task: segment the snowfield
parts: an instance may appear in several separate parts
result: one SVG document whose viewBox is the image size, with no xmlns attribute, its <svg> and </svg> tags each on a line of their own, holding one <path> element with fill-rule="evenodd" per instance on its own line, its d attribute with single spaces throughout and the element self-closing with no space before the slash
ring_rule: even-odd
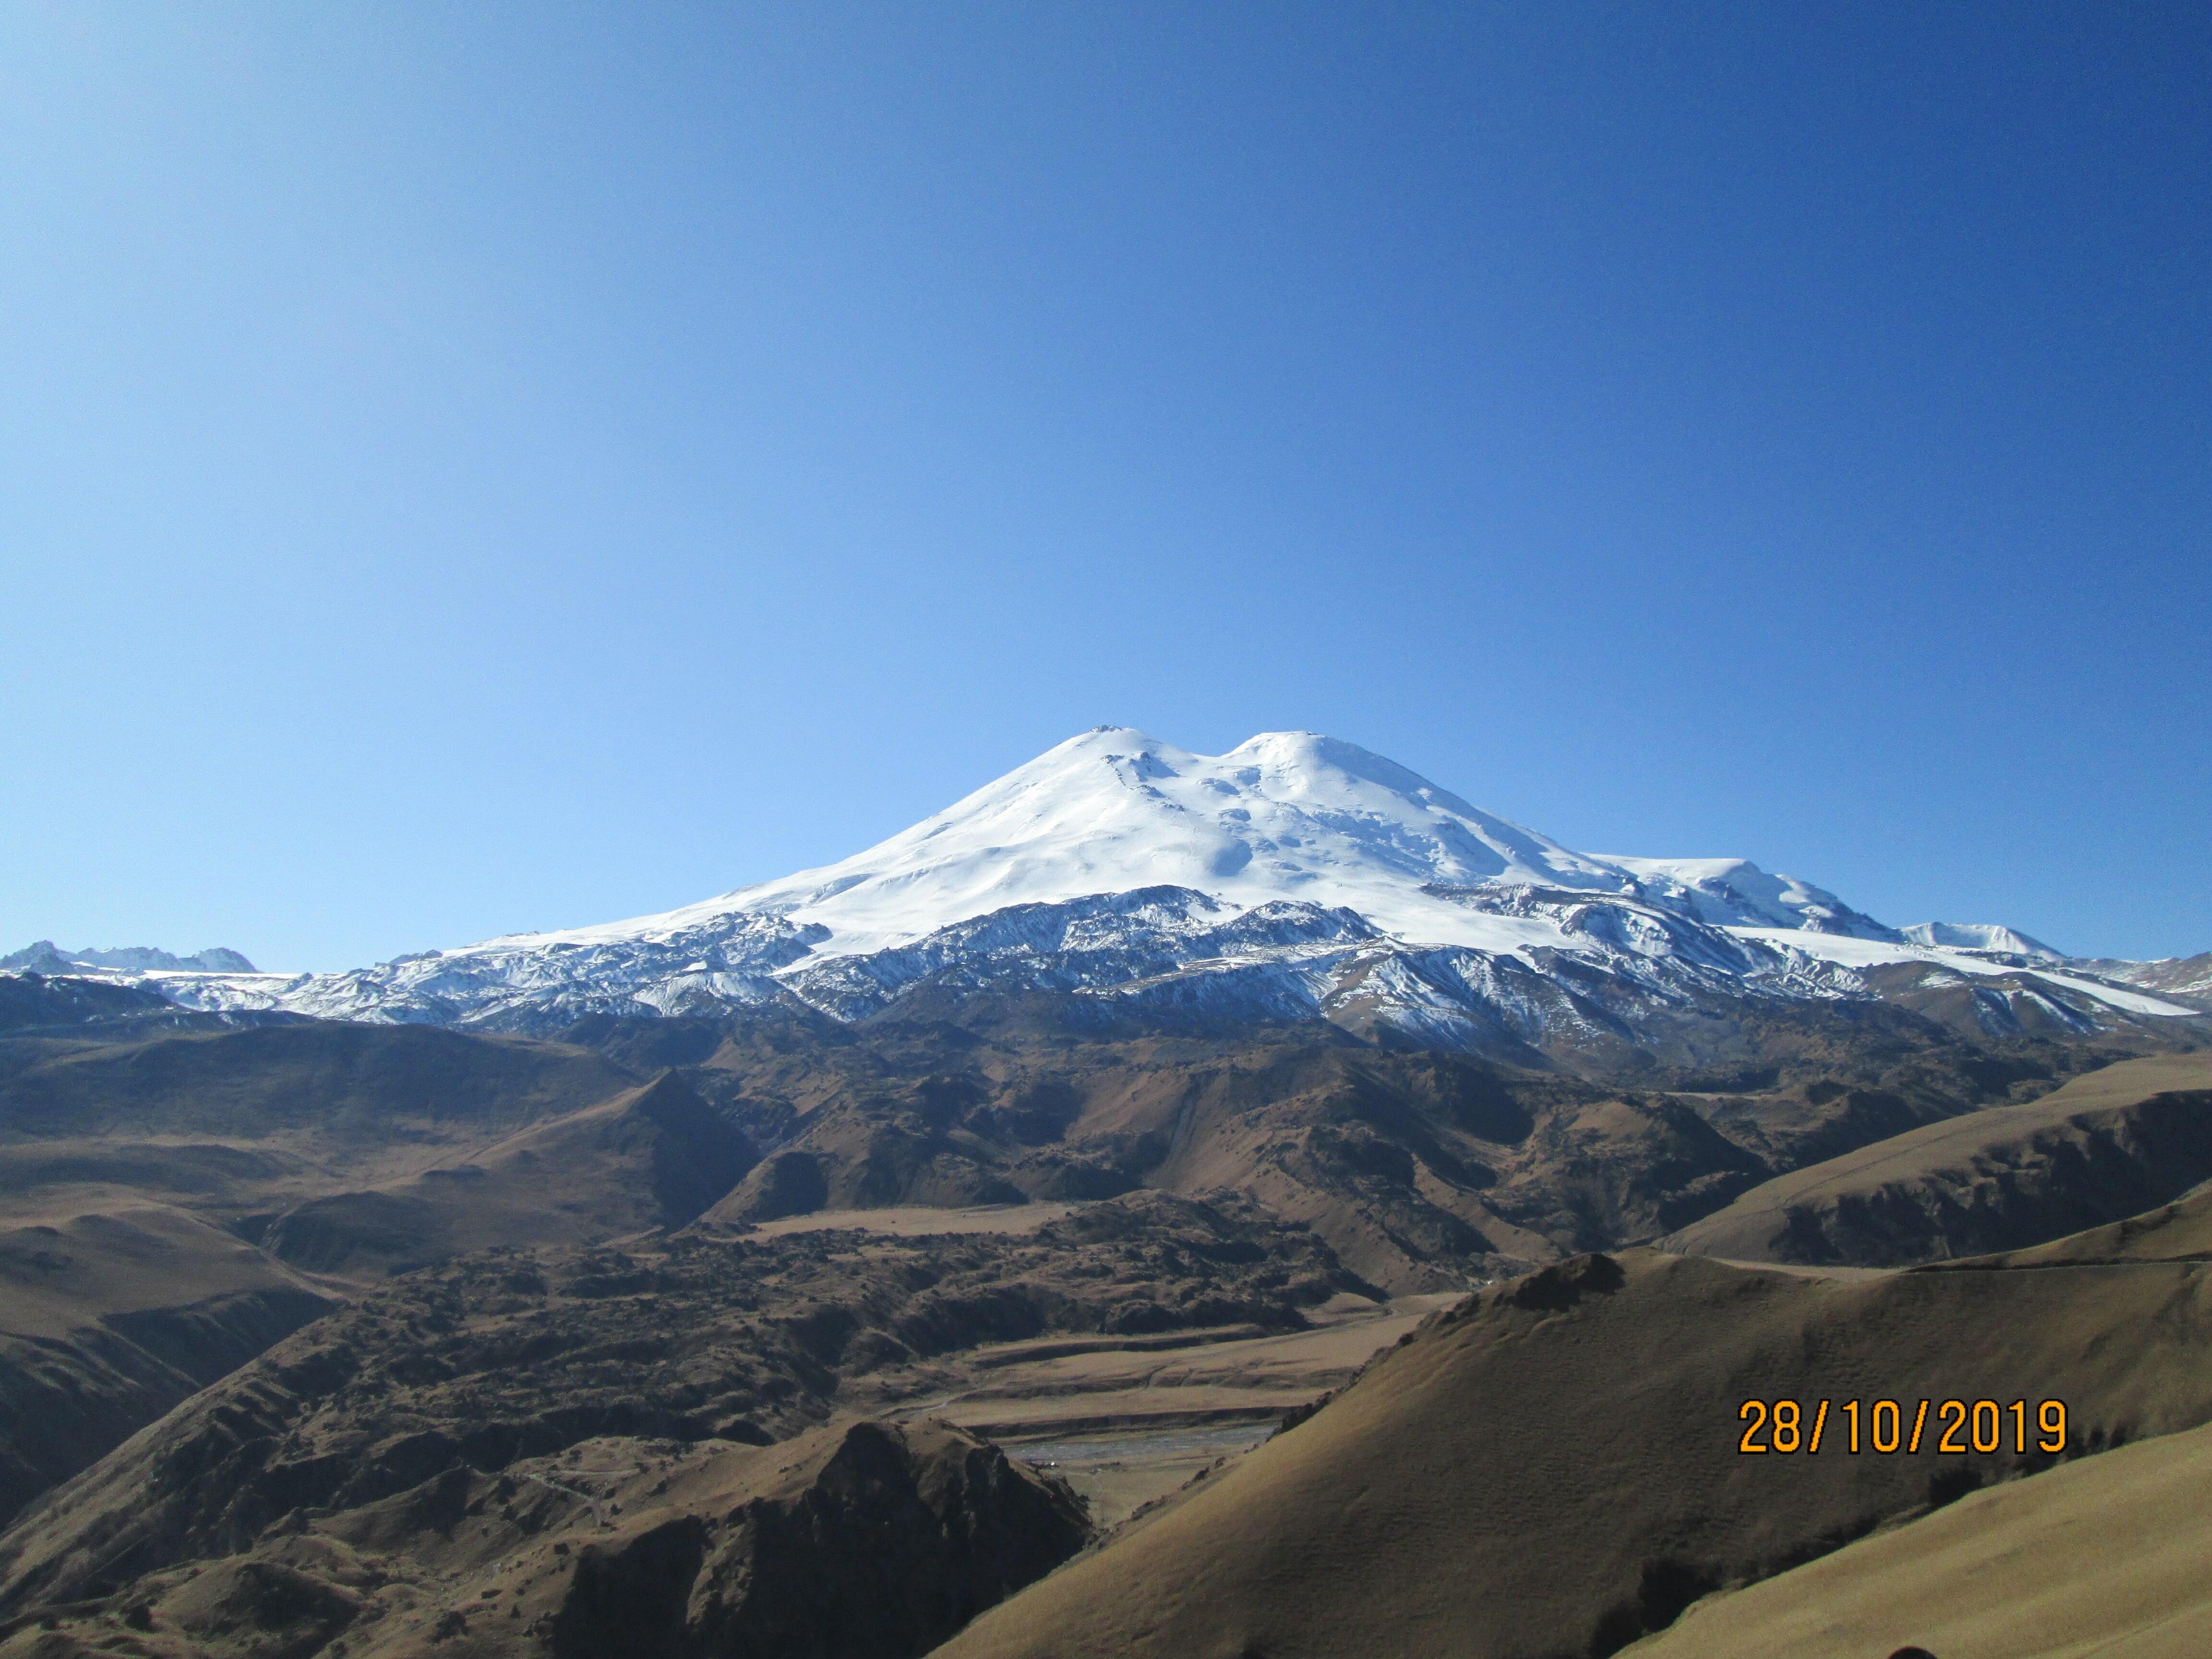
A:
<svg viewBox="0 0 2212 1659">
<path fill-rule="evenodd" d="M 285 1009 L 326 1017 L 554 1032 L 581 1015 L 708 1012 L 790 997 L 844 1019 L 864 1018 L 927 985 L 945 994 L 1024 990 L 1082 994 L 1119 1006 L 1394 1026 L 1425 1040 L 1480 1046 L 1533 1041 L 1579 1024 L 1632 1037 L 1639 1017 L 1715 997 L 1847 998 L 1869 996 L 1863 969 L 1911 962 L 1971 978 L 2047 984 L 2059 1009 L 2178 1017 L 2199 1012 L 2072 970 L 2057 952 L 2001 927 L 1947 924 L 1892 930 L 1820 888 L 1740 860 L 1666 860 L 1585 854 L 1478 808 L 1379 755 L 1313 732 L 1266 732 L 1220 756 L 1198 756 L 1127 727 L 1100 727 L 1071 739 L 900 834 L 850 858 L 653 916 L 422 952 L 348 973 L 292 976 L 155 972 L 137 976 L 187 1006 Z"/>
</svg>

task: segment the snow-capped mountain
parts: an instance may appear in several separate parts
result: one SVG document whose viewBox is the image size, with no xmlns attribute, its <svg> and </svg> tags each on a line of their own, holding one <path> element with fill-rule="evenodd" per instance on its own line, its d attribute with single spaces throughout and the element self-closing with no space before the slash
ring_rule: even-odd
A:
<svg viewBox="0 0 2212 1659">
<path fill-rule="evenodd" d="M 544 936 L 549 941 L 594 943 L 740 911 L 826 930 L 813 954 L 853 956 L 908 945 L 945 927 L 1019 904 L 1056 904 L 1101 894 L 1171 886 L 1201 893 L 1238 913 L 1279 901 L 1354 910 L 1382 930 L 1411 940 L 1496 946 L 1503 933 L 1435 888 L 1526 884 L 1644 897 L 1707 921 L 1891 937 L 1831 895 L 1737 860 L 1671 861 L 1595 858 L 1479 809 L 1389 761 L 1346 743 L 1305 732 L 1262 733 L 1220 757 L 1194 755 L 1127 728 L 1102 727 L 1071 739 L 902 833 L 842 862 L 738 890 L 661 917 Z"/>
<path fill-rule="evenodd" d="M 1738 860 L 1662 860 L 1586 854 L 1480 809 L 1378 755 L 1312 732 L 1264 733 L 1217 757 L 1194 754 L 1127 728 L 1101 727 L 1073 738 L 894 837 L 844 860 L 653 916 L 421 953 L 354 972 L 317 975 L 157 975 L 163 990 L 191 1006 L 282 1008 L 326 1017 L 548 1031 L 586 1013 L 684 1014 L 790 997 L 847 1020 L 871 1015 L 927 987 L 945 996 L 1042 990 L 1097 999 L 1098 1007 L 1334 1020 L 1456 1045 L 1510 1048 L 1581 1030 L 1632 1036 L 1641 1018 L 1715 999 L 1870 996 L 1868 969 L 1917 962 L 1994 981 L 2032 967 L 2061 1010 L 2176 1015 L 2196 1012 L 2058 969 L 2055 954 L 2005 930 L 1934 926 L 1915 936 L 1884 927 L 1823 890 Z"/>
<path fill-rule="evenodd" d="M 144 946 L 62 951 L 50 939 L 43 939 L 0 958 L 0 970 L 66 974 L 90 969 L 95 975 L 165 970 L 254 975 L 259 971 L 242 953 L 223 947 L 211 947 L 183 957 L 160 948 Z"/>
<path fill-rule="evenodd" d="M 1937 921 L 1911 925 L 1899 930 L 1903 938 L 1921 945 L 1996 952 L 2014 955 L 2056 965 L 2063 965 L 2069 959 L 2064 954 L 2033 938 L 2005 926 L 1991 924 L 1960 924 Z"/>
</svg>

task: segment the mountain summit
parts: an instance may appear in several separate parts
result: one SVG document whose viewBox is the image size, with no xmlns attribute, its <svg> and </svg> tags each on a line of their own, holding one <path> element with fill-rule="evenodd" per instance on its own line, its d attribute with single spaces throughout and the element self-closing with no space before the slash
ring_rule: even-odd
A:
<svg viewBox="0 0 2212 1659">
<path fill-rule="evenodd" d="M 1129 727 L 1100 726 L 1063 743 L 896 836 L 839 863 L 746 888 L 659 918 L 547 936 L 580 942 L 740 909 L 826 928 L 817 955 L 858 955 L 908 944 L 945 927 L 1018 904 L 1057 904 L 1095 895 L 1165 886 L 1198 892 L 1239 912 L 1282 900 L 1354 910 L 1386 933 L 1413 942 L 1497 946 L 1498 925 L 1434 890 L 1493 884 L 1537 885 L 1618 895 L 1666 894 L 1712 922 L 1896 937 L 1824 892 L 1736 860 L 1613 860 L 1577 853 L 1536 832 L 1483 811 L 1393 762 L 1349 743 L 1304 731 L 1261 733 L 1218 757 L 1194 754 Z"/>
<path fill-rule="evenodd" d="M 1168 885 L 1200 892 L 1242 910 L 1283 899 L 1355 908 L 1390 932 L 1445 938 L 1459 913 L 1420 892 L 1425 884 L 1466 885 L 1500 880 L 1619 890 L 1620 873 L 1475 807 L 1391 762 L 1352 744 L 1310 732 L 1262 733 L 1219 757 L 1198 756 L 1130 728 L 1103 726 L 1066 741 L 902 833 L 843 862 L 732 894 L 731 901 L 825 925 L 842 954 L 885 947 L 1014 903 L 1059 903 L 1094 894 Z"/>
<path fill-rule="evenodd" d="M 252 975 L 259 971 L 242 953 L 223 947 L 210 947 L 190 956 L 180 957 L 161 948 L 143 946 L 63 951 L 49 939 L 0 957 L 0 970 L 36 972 L 47 975 L 70 975 L 88 968 L 96 974 L 154 970 Z"/>
<path fill-rule="evenodd" d="M 1392 760 L 1311 732 L 1263 732 L 1220 756 L 1197 755 L 1127 727 L 1100 726 L 1063 743 L 911 828 L 851 858 L 656 915 L 422 953 L 337 975 L 192 976 L 161 987 L 191 1006 L 278 1008 L 331 1017 L 553 1032 L 584 1015 L 698 1014 L 789 999 L 847 1021 L 872 1016 L 927 988 L 946 998 L 1031 994 L 1072 997 L 1097 1017 L 1326 1018 L 1357 1032 L 1388 1029 L 1419 1042 L 1520 1053 L 1565 1041 L 1634 1042 L 1652 1019 L 1752 998 L 1847 999 L 1890 994 L 1913 974 L 1872 981 L 1868 970 L 1898 965 L 1982 980 L 1977 1019 L 2074 1023 L 2193 1012 L 2004 949 L 2018 937 L 2003 929 L 1892 930 L 1820 888 L 1740 860 L 1669 860 L 1586 854 L 1473 805 Z"/>
</svg>

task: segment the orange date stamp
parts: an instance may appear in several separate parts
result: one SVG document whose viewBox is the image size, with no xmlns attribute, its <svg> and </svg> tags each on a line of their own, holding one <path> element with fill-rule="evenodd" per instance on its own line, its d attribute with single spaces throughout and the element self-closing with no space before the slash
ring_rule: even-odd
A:
<svg viewBox="0 0 2212 1659">
<path fill-rule="evenodd" d="M 1738 1419 L 1745 1425 L 1736 1449 L 1743 1455 L 1818 1454 L 1826 1443 L 1855 1456 L 1868 1449 L 1878 1454 L 1918 1454 L 1925 1435 L 1935 1432 L 1937 1454 L 1994 1454 L 2007 1448 L 2021 1455 L 2031 1450 L 2030 1403 L 2023 1399 L 2007 1402 L 1986 1399 L 1905 1401 L 1892 1400 L 1801 1402 L 1790 1399 L 1743 1401 Z M 2062 1452 L 2067 1446 L 2067 1407 L 2062 1400 L 2046 1399 L 2033 1407 L 2033 1449 L 2050 1454 Z"/>
</svg>

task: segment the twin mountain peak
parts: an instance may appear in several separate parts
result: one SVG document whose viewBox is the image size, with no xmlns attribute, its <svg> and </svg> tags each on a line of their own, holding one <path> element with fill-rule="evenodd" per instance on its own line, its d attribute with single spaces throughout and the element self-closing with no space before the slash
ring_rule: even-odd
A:
<svg viewBox="0 0 2212 1659">
<path fill-rule="evenodd" d="M 1315 732 L 1265 732 L 1218 757 L 1188 752 L 1128 727 L 1101 726 L 1066 741 L 906 830 L 851 858 L 653 916 L 419 953 L 347 974 L 154 974 L 156 988 L 184 1005 L 552 1034 L 586 1015 L 690 1015 L 793 1000 L 842 1021 L 872 1018 L 900 1005 L 941 1011 L 982 997 L 1054 998 L 1067 1018 L 1328 1020 L 1357 1034 L 1504 1054 L 1639 1040 L 1651 1024 L 1742 999 L 1855 1000 L 1970 982 L 1984 1024 L 2046 1020 L 2070 1025 L 2195 1014 L 2002 927 L 1940 924 L 1889 928 L 1819 888 L 1741 860 L 1668 860 L 1587 854 L 1477 807 L 1380 755 Z"/>
</svg>

